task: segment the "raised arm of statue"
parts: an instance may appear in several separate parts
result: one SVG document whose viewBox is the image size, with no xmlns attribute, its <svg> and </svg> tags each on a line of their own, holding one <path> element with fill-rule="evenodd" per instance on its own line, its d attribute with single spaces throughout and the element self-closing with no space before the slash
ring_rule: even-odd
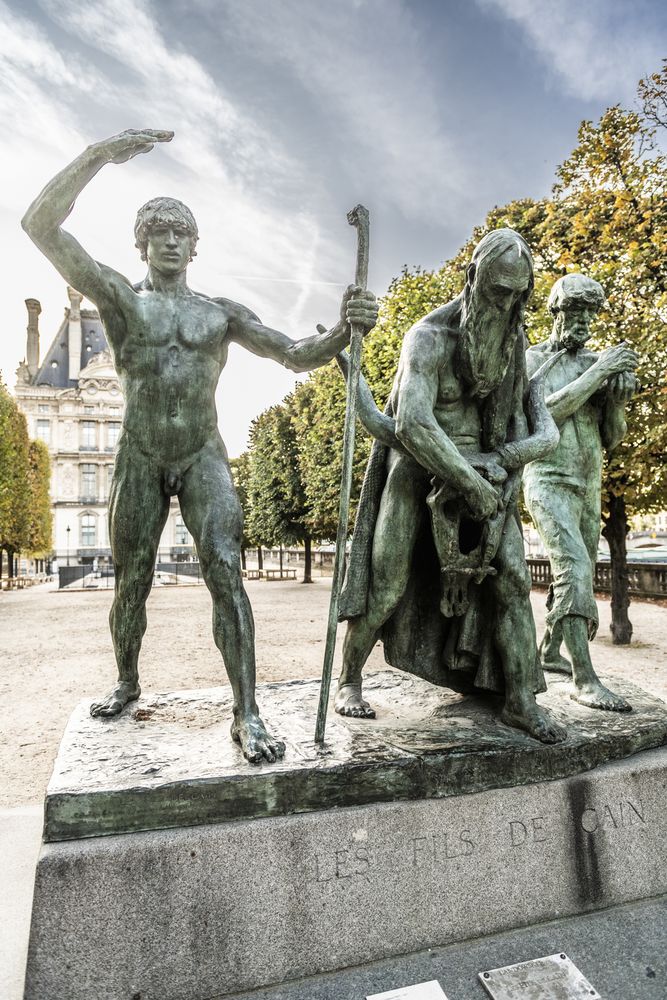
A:
<svg viewBox="0 0 667 1000">
<path fill-rule="evenodd" d="M 118 288 L 130 288 L 128 280 L 110 268 L 95 261 L 72 235 L 60 228 L 72 210 L 77 196 L 102 167 L 108 163 L 122 163 L 141 153 L 150 151 L 156 142 L 170 141 L 173 132 L 150 130 L 130 130 L 92 145 L 49 182 L 28 209 L 22 221 L 24 230 L 72 287 L 98 304 L 104 304 L 105 300 L 114 298 Z"/>
<path fill-rule="evenodd" d="M 360 325 L 367 334 L 374 326 L 377 320 L 377 308 L 375 296 L 370 292 L 350 285 L 343 295 L 339 320 L 332 328 L 313 336 L 294 341 L 285 334 L 265 326 L 248 310 L 238 311 L 230 321 L 230 339 L 240 344 L 256 355 L 274 360 L 295 372 L 306 372 L 329 362 L 349 343 L 352 325 Z"/>
<path fill-rule="evenodd" d="M 565 420 L 585 404 L 592 395 L 599 390 L 610 377 L 623 372 L 631 372 L 638 365 L 639 357 L 625 341 L 620 344 L 609 348 L 602 352 L 594 363 L 581 375 L 575 380 L 549 396 L 546 401 L 549 409 L 557 425 L 561 427 Z"/>
<path fill-rule="evenodd" d="M 438 388 L 438 344 L 443 338 L 426 323 L 420 323 L 406 335 L 402 352 L 400 378 L 395 408 L 396 416 L 396 435 L 401 444 L 424 468 L 461 493 L 474 517 L 480 520 L 490 517 L 497 512 L 500 493 L 477 472 L 461 453 L 437 422 L 434 412 Z"/>
</svg>

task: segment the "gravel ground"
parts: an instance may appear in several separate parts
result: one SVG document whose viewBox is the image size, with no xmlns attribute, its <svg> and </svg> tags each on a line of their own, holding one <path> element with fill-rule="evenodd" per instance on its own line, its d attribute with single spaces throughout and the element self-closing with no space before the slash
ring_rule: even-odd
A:
<svg viewBox="0 0 667 1000">
<path fill-rule="evenodd" d="M 0 738 L 0 806 L 17 806 L 41 802 L 62 733 L 71 711 L 79 700 L 97 698 L 113 685 L 115 669 L 107 621 L 112 591 L 58 592 L 49 584 L 23 591 L 0 594 L 0 695 L 4 709 Z M 148 605 L 148 626 L 140 660 L 142 685 L 144 692 L 216 686 L 226 680 L 220 656 L 212 640 L 210 598 L 204 586 L 154 587 Z M 331 580 L 323 577 L 308 587 L 296 582 L 248 582 L 247 589 L 254 609 L 257 633 L 258 682 L 320 676 Z M 654 603 L 634 603 L 631 608 L 636 640 L 629 647 L 612 646 L 609 630 L 610 608 L 608 600 L 599 600 L 600 629 L 591 651 L 598 672 L 611 678 L 622 676 L 667 701 L 667 608 Z M 543 627 L 545 594 L 537 590 L 532 597 L 539 636 Z M 368 667 L 385 667 L 380 645 L 373 652 Z M 339 658 L 343 631 L 341 626 L 337 654 Z"/>
</svg>

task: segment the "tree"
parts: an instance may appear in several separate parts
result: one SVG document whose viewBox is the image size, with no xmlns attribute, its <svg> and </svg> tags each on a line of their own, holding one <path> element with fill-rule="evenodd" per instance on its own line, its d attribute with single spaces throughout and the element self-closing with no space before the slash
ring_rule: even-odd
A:
<svg viewBox="0 0 667 1000">
<path fill-rule="evenodd" d="M 235 486 L 243 514 L 243 533 L 241 547 L 241 567 L 246 570 L 246 549 L 254 545 L 253 540 L 248 536 L 247 527 L 249 516 L 248 483 L 250 468 L 250 454 L 246 451 L 236 458 L 230 460 L 230 465 Z"/>
<path fill-rule="evenodd" d="M 29 550 L 30 527 L 29 444 L 26 420 L 0 380 L 0 550 L 6 551 L 8 559 L 8 575 L 11 580 L 15 573 L 15 558 L 18 553 Z"/>
<path fill-rule="evenodd" d="M 304 583 L 312 583 L 312 539 L 307 501 L 301 479 L 296 427 L 293 421 L 294 401 L 291 394 L 279 405 L 270 408 L 253 421 L 250 434 L 248 490 L 249 516 L 249 530 L 253 537 L 260 538 L 268 544 L 304 543 L 305 553 Z"/>
<path fill-rule="evenodd" d="M 52 524 L 50 498 L 50 475 L 51 469 L 48 448 L 42 441 L 32 440 L 29 445 L 28 456 L 29 464 L 30 516 L 28 550 L 32 556 L 44 558 L 52 548 Z"/>
<path fill-rule="evenodd" d="M 580 125 L 578 145 L 558 171 L 558 180 L 544 220 L 538 231 L 538 245 L 549 252 L 555 271 L 581 270 L 602 283 L 610 305 L 598 318 L 594 346 L 599 348 L 628 339 L 642 357 L 637 373 L 641 388 L 627 409 L 628 433 L 606 463 L 603 484 L 605 536 L 609 542 L 612 564 L 612 634 L 614 643 L 628 643 L 633 631 L 628 615 L 628 578 L 625 542 L 629 515 L 663 510 L 667 502 L 667 423 L 665 419 L 667 352 L 665 332 L 667 260 L 667 164 L 654 143 L 659 116 L 609 108 L 596 125 L 585 121 Z M 660 86 L 665 97 L 666 72 L 654 75 L 651 108 L 659 108 L 656 95 Z"/>
</svg>

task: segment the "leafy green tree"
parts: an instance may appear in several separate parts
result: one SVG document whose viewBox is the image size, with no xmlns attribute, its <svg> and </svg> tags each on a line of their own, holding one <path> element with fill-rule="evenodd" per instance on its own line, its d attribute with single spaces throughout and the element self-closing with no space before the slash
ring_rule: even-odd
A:
<svg viewBox="0 0 667 1000">
<path fill-rule="evenodd" d="M 0 383 L 0 549 L 8 554 L 8 576 L 13 578 L 15 571 L 15 558 L 20 552 L 29 550 L 30 531 L 29 443 L 26 420 L 2 382 Z"/>
<path fill-rule="evenodd" d="M 241 507 L 244 521 L 241 549 L 241 560 L 242 568 L 246 570 L 246 550 L 254 545 L 254 541 L 249 537 L 247 528 L 249 517 L 248 482 L 250 469 L 250 459 L 249 454 L 246 450 L 237 458 L 229 460 L 234 482 Z"/>
<path fill-rule="evenodd" d="M 282 404 L 270 408 L 253 421 L 250 433 L 248 490 L 249 516 L 249 530 L 253 537 L 261 538 L 266 544 L 304 544 L 305 550 L 304 583 L 312 583 L 312 539 L 308 507 L 301 479 L 296 427 L 293 418 L 294 398 L 289 395 Z"/>
<path fill-rule="evenodd" d="M 34 440 L 29 443 L 28 458 L 29 462 L 30 518 L 28 548 L 29 554 L 43 559 L 52 549 L 52 524 L 50 494 L 51 463 L 47 446 L 42 441 Z"/>
</svg>

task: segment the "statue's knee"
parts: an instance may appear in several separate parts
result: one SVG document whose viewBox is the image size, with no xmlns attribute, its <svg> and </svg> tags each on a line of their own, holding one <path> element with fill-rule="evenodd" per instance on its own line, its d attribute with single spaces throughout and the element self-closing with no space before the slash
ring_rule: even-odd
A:
<svg viewBox="0 0 667 1000">
<path fill-rule="evenodd" d="M 223 597 L 241 587 L 240 555 L 224 547 L 215 547 L 202 557 L 202 566 L 208 586 L 213 590 L 214 596 Z"/>
<path fill-rule="evenodd" d="M 130 572 L 116 572 L 115 597 L 115 602 L 125 607 L 141 607 L 145 605 L 152 587 L 153 577 L 153 570 L 151 566 L 150 570 Z"/>
</svg>

